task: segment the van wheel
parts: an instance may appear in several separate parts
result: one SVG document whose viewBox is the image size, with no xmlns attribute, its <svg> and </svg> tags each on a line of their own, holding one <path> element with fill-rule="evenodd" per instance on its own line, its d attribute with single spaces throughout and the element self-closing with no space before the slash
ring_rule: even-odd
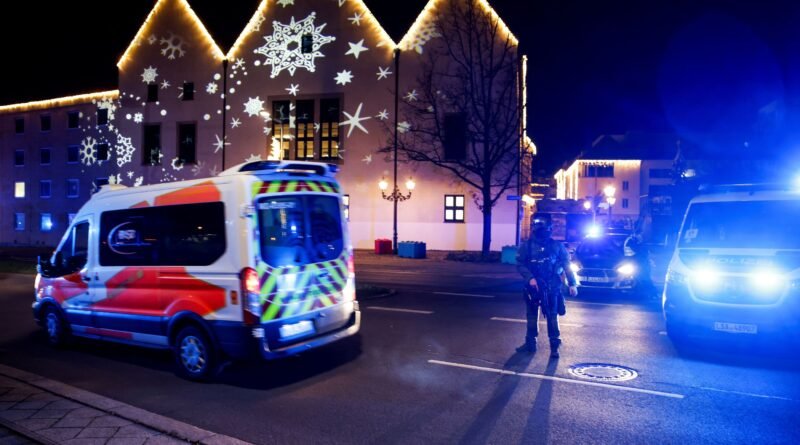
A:
<svg viewBox="0 0 800 445">
<path fill-rule="evenodd" d="M 48 342 L 51 346 L 56 347 L 64 346 L 67 342 L 69 334 L 67 325 L 54 306 L 49 306 L 45 309 L 44 320 L 44 327 Z"/>
<path fill-rule="evenodd" d="M 216 351 L 206 335 L 196 327 L 188 326 L 181 329 L 175 339 L 173 350 L 178 375 L 187 379 L 199 381 L 207 380 L 213 375 L 216 370 Z"/>
</svg>

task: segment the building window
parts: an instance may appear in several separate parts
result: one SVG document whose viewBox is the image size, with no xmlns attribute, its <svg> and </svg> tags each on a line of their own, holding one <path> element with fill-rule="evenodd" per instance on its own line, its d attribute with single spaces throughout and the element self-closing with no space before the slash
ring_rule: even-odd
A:
<svg viewBox="0 0 800 445">
<path fill-rule="evenodd" d="M 624 191 L 628 191 L 629 189 L 629 181 L 623 181 L 622 184 L 622 190 Z"/>
<path fill-rule="evenodd" d="M 25 182 L 21 181 L 17 181 L 19 182 L 15 182 L 14 195 L 15 198 L 25 198 L 26 192 Z"/>
<path fill-rule="evenodd" d="M 622 208 L 627 209 L 629 206 L 629 200 L 627 198 L 623 198 L 622 201 Z"/>
<path fill-rule="evenodd" d="M 600 177 L 613 178 L 614 176 L 614 165 L 594 165 L 588 164 L 583 166 L 582 177 L 593 177 L 602 178 Z"/>
<path fill-rule="evenodd" d="M 108 109 L 106 108 L 99 108 L 97 111 L 97 125 L 107 125 L 109 120 Z"/>
<path fill-rule="evenodd" d="M 327 160 L 337 159 L 339 155 L 339 133 L 340 111 L 340 102 L 338 98 L 336 99 L 324 99 L 320 101 L 321 120 L 320 127 L 321 140 L 320 159 Z"/>
<path fill-rule="evenodd" d="M 17 149 L 19 150 L 15 150 L 14 159 L 14 165 L 17 166 L 24 166 L 25 162 L 25 150 L 23 149 Z"/>
<path fill-rule="evenodd" d="M 192 164 L 196 163 L 196 124 L 194 123 L 178 124 L 178 158 L 181 163 L 186 164 Z"/>
<path fill-rule="evenodd" d="M 290 159 L 290 143 L 293 136 L 290 127 L 290 101 L 273 101 L 273 140 L 277 138 L 280 149 L 282 159 Z"/>
<path fill-rule="evenodd" d="M 672 177 L 672 171 L 669 169 L 649 169 L 649 177 L 651 178 L 668 179 Z"/>
<path fill-rule="evenodd" d="M 314 159 L 314 141 L 315 137 L 314 126 L 314 100 L 303 100 L 296 102 L 296 152 L 295 159 Z"/>
<path fill-rule="evenodd" d="M 158 98 L 159 88 L 158 84 L 148 84 L 147 87 L 147 97 L 146 102 L 152 102 L 150 103 L 158 102 Z"/>
<path fill-rule="evenodd" d="M 160 165 L 161 161 L 161 143 L 160 145 L 161 129 L 160 124 L 149 124 L 145 125 L 144 124 L 143 165 Z"/>
<path fill-rule="evenodd" d="M 79 179 L 67 179 L 66 194 L 67 198 L 77 198 L 79 195 Z"/>
<path fill-rule="evenodd" d="M 49 148 L 40 148 L 40 161 L 41 165 L 49 165 L 51 162 L 51 149 Z"/>
<path fill-rule="evenodd" d="M 74 145 L 67 147 L 67 163 L 70 164 L 74 164 L 79 162 L 79 160 L 80 146 Z"/>
<path fill-rule="evenodd" d="M 101 143 L 97 144 L 97 160 L 100 161 L 106 161 L 110 159 L 109 144 L 107 143 Z"/>
<path fill-rule="evenodd" d="M 42 213 L 40 220 L 40 228 L 41 232 L 50 232 L 53 228 L 52 213 Z"/>
<path fill-rule="evenodd" d="M 40 198 L 50 198 L 51 196 L 52 188 L 52 184 L 51 180 L 41 180 L 40 183 Z"/>
<path fill-rule="evenodd" d="M 444 221 L 448 223 L 464 223 L 465 205 L 464 195 L 445 195 L 445 204 Z"/>
<path fill-rule="evenodd" d="M 68 227 L 71 226 L 76 216 L 76 213 L 68 213 L 67 216 L 67 225 Z"/>
<path fill-rule="evenodd" d="M 25 130 L 25 122 L 24 118 L 15 118 L 15 133 L 18 134 L 24 134 Z"/>
<path fill-rule="evenodd" d="M 342 204 L 343 202 L 343 207 L 345 218 L 348 222 L 350 220 L 349 215 L 350 217 L 349 211 L 350 213 L 350 196 L 348 195 L 343 195 Z"/>
<path fill-rule="evenodd" d="M 301 50 L 302 54 L 309 54 L 313 52 L 313 42 L 314 44 L 313 34 L 304 34 L 301 38 Z"/>
<path fill-rule="evenodd" d="M 77 111 L 70 111 L 72 112 L 68 112 L 67 119 L 68 120 L 67 124 L 67 128 L 70 129 L 77 129 L 79 126 L 80 113 Z"/>
<path fill-rule="evenodd" d="M 462 160 L 466 159 L 467 138 L 467 121 L 465 113 L 447 113 L 444 118 L 444 152 L 446 160 Z"/>
<path fill-rule="evenodd" d="M 17 231 L 24 231 L 25 229 L 25 213 L 15 213 L 14 218 L 14 229 Z"/>
<path fill-rule="evenodd" d="M 40 128 L 42 132 L 47 132 L 51 131 L 51 116 L 49 115 L 41 115 L 40 118 Z"/>
<path fill-rule="evenodd" d="M 187 101 L 192 101 L 194 98 L 194 94 L 195 90 L 193 82 L 185 82 L 183 83 L 182 96 L 182 100 Z"/>
</svg>

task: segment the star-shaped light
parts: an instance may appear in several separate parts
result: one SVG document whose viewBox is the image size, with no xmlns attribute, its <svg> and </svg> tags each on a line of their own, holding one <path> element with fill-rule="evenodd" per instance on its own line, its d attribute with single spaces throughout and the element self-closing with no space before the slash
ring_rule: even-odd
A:
<svg viewBox="0 0 800 445">
<path fill-rule="evenodd" d="M 360 26 L 360 22 L 363 17 L 363 15 L 359 13 L 355 13 L 353 17 L 348 18 L 349 22 L 350 20 L 352 25 Z"/>
<path fill-rule="evenodd" d="M 157 35 L 153 34 L 148 38 L 148 42 L 151 46 L 152 45 L 158 41 Z"/>
<path fill-rule="evenodd" d="M 417 101 L 418 99 L 418 94 L 416 90 L 414 89 L 406 94 L 405 99 L 409 102 Z"/>
<path fill-rule="evenodd" d="M 363 107 L 363 103 L 360 103 L 355 113 L 352 115 L 347 112 L 342 112 L 347 118 L 346 120 L 340 123 L 340 126 L 349 126 L 347 135 L 348 139 L 351 135 L 354 128 L 358 128 L 365 133 L 369 134 L 367 130 L 361 123 L 361 122 L 372 118 L 370 117 L 361 117 L 360 115 Z"/>
<path fill-rule="evenodd" d="M 243 58 L 239 58 L 234 62 L 233 69 L 237 70 L 241 68 L 245 65 L 245 61 Z"/>
<path fill-rule="evenodd" d="M 170 87 L 170 82 L 165 79 L 165 80 L 162 81 L 161 84 L 160 88 L 162 89 L 166 89 Z"/>
<path fill-rule="evenodd" d="M 389 67 L 383 68 L 384 67 L 379 67 L 379 72 L 375 74 L 377 75 L 377 80 L 381 80 L 387 78 L 389 74 L 390 76 L 392 73 Z"/>
<path fill-rule="evenodd" d="M 216 153 L 223 149 L 225 146 L 229 146 L 230 144 L 227 140 L 227 136 L 223 139 L 222 139 L 217 135 L 215 135 L 216 141 L 213 145 L 215 149 L 213 153 Z"/>
<path fill-rule="evenodd" d="M 387 120 L 389 116 L 388 111 L 385 109 L 384 109 L 376 115 L 376 119 L 377 118 L 381 120 Z"/>
<path fill-rule="evenodd" d="M 238 128 L 241 124 L 241 123 L 240 119 L 236 118 L 232 118 L 231 124 L 231 128 Z"/>
<path fill-rule="evenodd" d="M 338 72 L 335 78 L 337 86 L 338 85 L 346 85 L 346 84 L 351 82 L 353 78 L 352 72 L 348 70 L 343 70 L 345 71 Z"/>
<path fill-rule="evenodd" d="M 344 55 L 353 55 L 358 60 L 360 53 L 369 50 L 363 44 L 365 39 L 361 39 L 358 43 L 347 42 L 350 48 Z"/>
<path fill-rule="evenodd" d="M 362 163 L 363 162 L 369 165 L 372 161 L 372 154 L 368 154 L 362 159 Z"/>
<path fill-rule="evenodd" d="M 401 133 L 405 133 L 411 130 L 411 124 L 406 121 L 405 121 L 398 123 L 398 132 Z"/>
<path fill-rule="evenodd" d="M 260 100 L 260 97 L 250 98 L 244 105 L 246 113 L 251 117 L 259 115 L 264 108 L 264 101 Z"/>
<path fill-rule="evenodd" d="M 296 96 L 299 91 L 299 84 L 290 84 L 290 87 L 284 89 L 288 92 L 289 95 Z"/>
</svg>

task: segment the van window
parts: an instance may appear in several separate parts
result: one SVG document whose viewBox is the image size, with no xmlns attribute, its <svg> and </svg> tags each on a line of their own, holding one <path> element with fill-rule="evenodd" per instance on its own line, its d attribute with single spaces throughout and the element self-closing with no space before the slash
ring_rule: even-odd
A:
<svg viewBox="0 0 800 445">
<path fill-rule="evenodd" d="M 100 264 L 104 266 L 204 266 L 212 264 L 222 256 L 226 249 L 224 204 L 220 202 L 130 209 L 105 212 L 101 215 L 100 228 Z"/>
<path fill-rule="evenodd" d="M 337 197 L 325 196 L 293 196 L 289 197 L 268 197 L 259 199 L 257 203 L 261 252 L 261 257 L 271 266 L 298 265 L 334 260 L 340 255 L 343 249 L 343 239 L 340 204 Z"/>
<path fill-rule="evenodd" d="M 80 271 L 86 265 L 88 256 L 89 228 L 89 222 L 84 221 L 79 223 L 69 230 L 69 235 L 60 248 L 55 254 L 52 263 L 55 269 L 51 271 L 51 276 L 61 276 Z"/>
<path fill-rule="evenodd" d="M 800 249 L 800 232 L 796 228 L 796 223 L 800 218 L 800 200 L 775 200 L 769 201 L 709 202 L 692 204 L 688 211 L 681 236 L 679 247 L 717 248 Z"/>
</svg>

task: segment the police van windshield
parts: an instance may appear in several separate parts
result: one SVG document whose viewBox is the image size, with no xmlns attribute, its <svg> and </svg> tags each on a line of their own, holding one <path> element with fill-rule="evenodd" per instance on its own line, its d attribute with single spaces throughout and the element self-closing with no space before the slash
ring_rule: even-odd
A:
<svg viewBox="0 0 800 445">
<path fill-rule="evenodd" d="M 692 204 L 687 214 L 680 240 L 679 246 L 686 248 L 753 248 L 776 249 L 800 249 L 800 233 L 795 226 L 800 219 L 800 200 L 773 200 L 765 201 L 713 202 Z"/>
<path fill-rule="evenodd" d="M 289 196 L 287 197 L 266 197 L 258 200 L 257 205 L 261 255 L 262 259 L 271 266 L 298 265 L 321 262 L 336 259 L 342 252 L 344 243 L 343 238 L 339 198 L 330 196 Z"/>
</svg>

